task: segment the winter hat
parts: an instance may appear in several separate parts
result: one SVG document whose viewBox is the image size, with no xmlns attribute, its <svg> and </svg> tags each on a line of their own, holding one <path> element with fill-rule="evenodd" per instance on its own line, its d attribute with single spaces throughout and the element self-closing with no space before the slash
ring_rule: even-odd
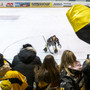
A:
<svg viewBox="0 0 90 90">
<path fill-rule="evenodd" d="M 2 90 L 12 90 L 12 85 L 10 81 L 8 80 L 5 80 L 1 81 L 1 82 L 0 86 Z"/>
<path fill-rule="evenodd" d="M 3 55 L 0 53 L 0 67 L 4 65 Z"/>
<path fill-rule="evenodd" d="M 32 45 L 30 44 L 25 44 L 24 43 L 23 48 L 32 47 Z"/>
<path fill-rule="evenodd" d="M 27 49 L 25 50 L 30 50 L 36 53 L 36 51 L 31 44 L 24 44 L 22 49 L 21 50 L 21 51 Z"/>
</svg>

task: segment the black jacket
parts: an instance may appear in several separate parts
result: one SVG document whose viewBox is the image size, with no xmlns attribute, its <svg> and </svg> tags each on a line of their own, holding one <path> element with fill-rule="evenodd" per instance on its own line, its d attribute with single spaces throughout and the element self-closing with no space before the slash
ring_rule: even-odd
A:
<svg viewBox="0 0 90 90">
<path fill-rule="evenodd" d="M 60 74 L 60 88 L 64 90 L 81 90 L 81 88 L 83 85 L 83 75 L 81 71 L 79 71 L 68 68 L 67 70 L 73 74 L 75 75 L 73 76 L 69 75 L 67 71 L 65 70 L 67 69 L 62 70 L 62 72 Z"/>
<path fill-rule="evenodd" d="M 28 84 L 32 87 L 33 86 L 34 78 L 34 69 L 35 65 L 39 65 L 40 67 L 41 63 L 40 59 L 37 55 L 36 57 L 36 52 L 32 51 L 33 50 L 29 50 L 23 49 L 25 50 L 21 50 L 18 55 L 15 56 L 12 62 L 12 66 L 13 70 L 17 70 L 18 71 L 24 75 L 26 76 Z"/>
<path fill-rule="evenodd" d="M 86 63 L 88 62 L 86 60 L 83 64 L 83 70 L 84 76 L 85 86 L 85 90 L 90 90 L 90 63 Z"/>
</svg>

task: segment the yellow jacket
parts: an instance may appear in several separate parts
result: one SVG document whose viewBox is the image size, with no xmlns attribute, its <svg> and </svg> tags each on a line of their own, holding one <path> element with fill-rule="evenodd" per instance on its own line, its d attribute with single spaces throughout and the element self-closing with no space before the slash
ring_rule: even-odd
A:
<svg viewBox="0 0 90 90">
<path fill-rule="evenodd" d="M 4 60 L 4 65 L 0 67 L 0 81 L 3 80 L 9 80 L 11 83 L 13 87 L 13 90 L 26 90 L 24 89 L 28 87 L 28 85 L 26 81 L 26 77 L 19 72 L 18 71 L 14 71 L 10 70 L 11 68 L 8 63 L 8 62 Z"/>
<path fill-rule="evenodd" d="M 28 85 L 26 81 L 26 77 L 17 71 L 7 71 L 6 74 L 1 78 L 0 76 L 0 80 L 4 80 L 8 79 L 12 84 L 13 88 L 13 90 L 26 90 L 24 89 L 28 87 Z"/>
</svg>

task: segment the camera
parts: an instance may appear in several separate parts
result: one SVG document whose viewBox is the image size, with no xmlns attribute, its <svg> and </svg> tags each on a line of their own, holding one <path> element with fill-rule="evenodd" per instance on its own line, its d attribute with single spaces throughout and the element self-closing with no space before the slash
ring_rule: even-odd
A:
<svg viewBox="0 0 90 90">
<path fill-rule="evenodd" d="M 87 59 L 90 59 L 90 54 L 87 54 Z"/>
</svg>

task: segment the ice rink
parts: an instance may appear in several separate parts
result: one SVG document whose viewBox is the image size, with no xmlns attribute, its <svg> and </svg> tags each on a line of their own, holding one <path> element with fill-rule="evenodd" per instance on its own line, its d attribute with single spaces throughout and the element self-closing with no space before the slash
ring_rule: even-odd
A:
<svg viewBox="0 0 90 90">
<path fill-rule="evenodd" d="M 18 53 L 21 48 L 23 44 L 29 43 L 33 45 L 37 52 L 37 54 L 42 60 L 42 62 L 44 58 L 47 54 L 51 54 L 49 53 L 45 53 L 43 50 L 43 49 L 45 46 L 45 42 L 43 38 L 44 35 L 45 39 L 48 39 L 50 36 L 55 35 L 58 37 L 62 46 L 62 49 L 58 48 L 59 52 L 57 54 L 53 54 L 53 55 L 55 58 L 57 63 L 59 64 L 60 62 L 61 56 L 64 50 L 70 50 L 74 52 L 78 60 L 82 63 L 86 59 L 88 52 L 90 55 L 90 44 L 87 43 L 79 39 L 76 35 L 73 29 L 66 16 L 66 12 L 67 12 L 69 8 L 0 8 L 0 52 L 3 53 L 5 58 L 11 62 L 12 62 L 13 57 Z M 51 50 L 53 51 L 52 48 Z"/>
</svg>

